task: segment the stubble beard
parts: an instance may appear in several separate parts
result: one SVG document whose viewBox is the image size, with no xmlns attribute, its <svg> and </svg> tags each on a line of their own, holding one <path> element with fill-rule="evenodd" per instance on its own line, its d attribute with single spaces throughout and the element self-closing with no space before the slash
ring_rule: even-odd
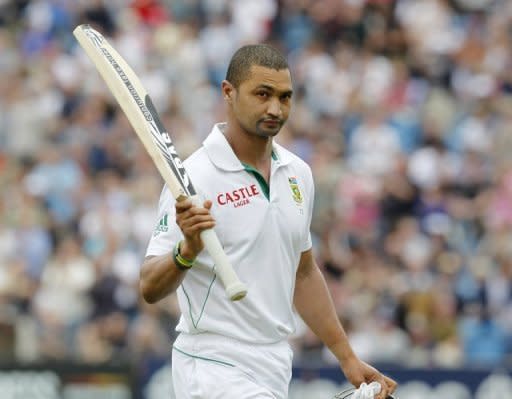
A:
<svg viewBox="0 0 512 399">
<path fill-rule="evenodd" d="M 274 128 L 270 128 L 272 129 L 262 127 L 264 124 L 264 120 L 259 120 L 256 124 L 255 128 L 250 133 L 260 137 L 271 138 L 277 136 L 278 134 L 281 130 L 284 124 L 284 120 L 276 120 L 277 124 L 278 125 Z"/>
</svg>

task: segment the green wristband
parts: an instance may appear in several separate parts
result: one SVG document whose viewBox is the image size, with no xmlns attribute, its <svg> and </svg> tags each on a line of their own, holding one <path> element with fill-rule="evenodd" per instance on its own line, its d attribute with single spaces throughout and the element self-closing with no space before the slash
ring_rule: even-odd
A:
<svg viewBox="0 0 512 399">
<path fill-rule="evenodd" d="M 183 270 L 187 270 L 191 268 L 194 264 L 195 262 L 195 258 L 194 260 L 190 260 L 183 257 L 180 252 L 180 248 L 182 241 L 179 241 L 174 248 L 173 253 L 173 259 L 175 264 L 178 269 Z"/>
</svg>

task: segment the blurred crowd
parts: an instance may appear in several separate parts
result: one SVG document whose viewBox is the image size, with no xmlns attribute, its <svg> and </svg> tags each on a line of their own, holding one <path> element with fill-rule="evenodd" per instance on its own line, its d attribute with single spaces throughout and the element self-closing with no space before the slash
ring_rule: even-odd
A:
<svg viewBox="0 0 512 399">
<path fill-rule="evenodd" d="M 168 356 L 179 312 L 174 295 L 153 306 L 145 305 L 138 295 L 138 271 L 155 224 L 161 178 L 105 86 L 71 34 L 76 25 L 88 22 L 103 33 L 141 77 L 183 157 L 198 148 L 214 122 L 222 120 L 225 112 L 219 88 L 231 55 L 241 44 L 267 42 L 287 53 L 296 90 L 291 118 L 276 140 L 311 164 L 316 182 L 315 212 L 312 229 L 315 253 L 326 278 L 339 315 L 358 354 L 367 361 L 408 366 L 474 367 L 512 365 L 512 2 L 505 0 L 93 0 L 0 1 L 0 360 L 106 362 L 130 359 L 148 362 Z M 296 363 L 325 365 L 335 361 L 301 321 L 293 340 Z"/>
</svg>

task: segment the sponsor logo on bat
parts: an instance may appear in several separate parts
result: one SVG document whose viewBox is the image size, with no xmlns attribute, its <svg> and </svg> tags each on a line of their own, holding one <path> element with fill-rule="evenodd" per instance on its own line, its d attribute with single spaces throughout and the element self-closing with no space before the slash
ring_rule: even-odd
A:
<svg viewBox="0 0 512 399">
<path fill-rule="evenodd" d="M 87 26 L 82 28 L 86 34 L 96 47 L 101 47 L 102 44 L 104 40 L 103 36 L 89 27 L 90 26 Z"/>
<path fill-rule="evenodd" d="M 153 140 L 170 166 L 176 176 L 179 180 L 182 187 L 187 195 L 194 195 L 195 191 L 186 172 L 169 135 L 166 131 L 158 117 L 155 108 L 147 94 L 143 100 L 122 68 L 108 50 L 102 46 L 104 40 L 102 36 L 93 30 L 85 28 L 84 30 L 89 38 L 105 57 L 122 81 L 130 93 L 149 125 Z"/>
</svg>

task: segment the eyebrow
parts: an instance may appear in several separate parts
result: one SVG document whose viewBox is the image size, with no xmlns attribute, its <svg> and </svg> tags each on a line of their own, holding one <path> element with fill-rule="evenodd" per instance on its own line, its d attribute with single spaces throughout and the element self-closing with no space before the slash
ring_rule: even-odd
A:
<svg viewBox="0 0 512 399">
<path fill-rule="evenodd" d="M 271 92 L 275 92 L 276 91 L 274 87 L 270 85 L 265 84 L 261 84 L 254 89 L 256 90 L 261 89 L 265 89 L 271 91 Z M 291 96 L 293 94 L 293 90 L 286 90 L 282 92 L 280 92 L 280 96 L 287 95 Z"/>
</svg>

